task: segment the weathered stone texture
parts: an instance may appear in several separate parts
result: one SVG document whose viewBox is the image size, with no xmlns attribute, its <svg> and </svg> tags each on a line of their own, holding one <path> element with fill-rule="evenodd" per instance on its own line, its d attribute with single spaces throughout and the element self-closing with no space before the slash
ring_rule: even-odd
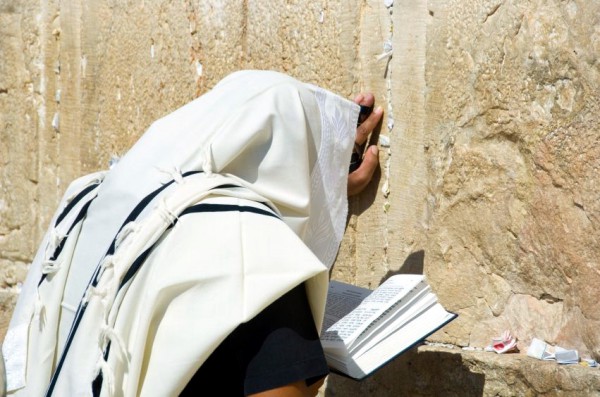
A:
<svg viewBox="0 0 600 397">
<path fill-rule="evenodd" d="M 595 172 L 600 165 L 598 102 L 599 84 L 598 36 L 600 4 L 596 2 L 497 1 L 466 5 L 458 2 L 429 2 L 433 20 L 429 32 L 426 78 L 428 83 L 427 108 L 430 201 L 434 203 L 426 253 L 426 271 L 446 305 L 462 314 L 442 339 L 460 344 L 484 346 L 495 331 L 510 328 L 526 344 L 534 336 L 598 356 L 598 315 L 600 308 L 595 290 L 600 280 L 598 257 L 598 190 Z"/>
<path fill-rule="evenodd" d="M 31 18 L 23 18 L 13 6 L 0 4 L 0 180 L 0 285 L 2 297 L 0 316 L 0 338 L 3 338 L 13 305 L 15 301 L 14 288 L 26 273 L 26 263 L 30 261 L 39 235 L 37 220 L 40 212 L 38 204 L 37 187 L 39 179 L 38 170 L 38 144 L 37 125 L 38 117 L 36 80 L 39 76 L 32 64 L 36 60 L 32 55 L 38 45 L 37 33 Z"/>
<path fill-rule="evenodd" d="M 600 89 L 600 2 L 580 0 L 440 0 L 394 1 L 390 8 L 380 0 L 311 2 L 302 0 L 120 1 L 0 0 L 0 289 L 0 339 L 4 334 L 17 289 L 66 184 L 81 174 L 106 168 L 111 156 L 125 153 L 150 123 L 210 89 L 225 75 L 242 68 L 274 69 L 323 86 L 349 97 L 361 91 L 373 91 L 386 112 L 379 134 L 391 143 L 380 151 L 381 168 L 369 189 L 351 200 L 347 231 L 332 277 L 374 288 L 393 272 L 424 272 L 445 306 L 461 316 L 431 339 L 459 345 L 484 346 L 504 329 L 512 329 L 524 351 L 533 336 L 600 358 L 600 308 L 596 291 L 600 281 L 599 247 Z M 326 395 L 566 395 L 597 394 L 598 383 L 572 369 L 545 366 L 536 373 L 537 363 L 517 355 L 482 359 L 467 354 L 426 351 L 404 357 L 367 382 L 356 384 L 331 377 Z M 585 378 L 586 386 L 570 386 Z"/>
<path fill-rule="evenodd" d="M 440 347 L 424 346 L 407 353 L 379 372 L 361 383 L 334 375 L 328 376 L 326 396 L 363 396 L 386 397 L 406 396 L 423 397 L 427 396 L 466 397 L 494 396 L 499 397 L 548 397 L 563 396 L 567 397 L 600 396 L 600 378 L 597 368 L 590 368 L 577 365 L 569 366 L 558 365 L 554 362 L 542 362 L 520 355 L 499 355 L 492 353 L 465 351 Z"/>
</svg>

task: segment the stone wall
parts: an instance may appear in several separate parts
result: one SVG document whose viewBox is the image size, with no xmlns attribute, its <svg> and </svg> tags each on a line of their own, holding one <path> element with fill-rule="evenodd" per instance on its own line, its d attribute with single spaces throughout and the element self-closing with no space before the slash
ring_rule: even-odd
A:
<svg viewBox="0 0 600 397">
<path fill-rule="evenodd" d="M 600 2 L 581 0 L 351 0 L 305 1 L 216 0 L 204 1 L 131 0 L 66 1 L 0 0 L 0 338 L 4 334 L 18 288 L 58 200 L 69 182 L 78 175 L 106 168 L 110 157 L 125 152 L 152 122 L 210 89 L 229 72 L 250 68 L 279 70 L 349 97 L 361 91 L 373 91 L 387 113 L 380 130 L 381 170 L 368 190 L 350 202 L 351 217 L 332 277 L 374 288 L 394 272 L 424 272 L 445 306 L 461 316 L 431 340 L 462 346 L 484 346 L 504 329 L 510 329 L 519 338 L 522 351 L 534 336 L 600 359 L 600 308 L 596 288 L 600 284 L 599 241 L 600 193 Z M 384 389 L 385 377 L 375 378 L 369 390 Z M 327 395 L 336 395 L 334 384 Z"/>
<path fill-rule="evenodd" d="M 426 67 L 427 95 L 428 195 L 431 211 L 426 249 L 426 272 L 444 300 L 463 316 L 449 330 L 444 339 L 460 344 L 483 345 L 495 330 L 510 329 L 526 343 L 534 336 L 600 357 L 600 305 L 596 288 L 600 281 L 600 248 L 598 244 L 600 207 L 597 169 L 600 165 L 600 96 L 600 3 L 581 1 L 494 1 L 467 8 L 456 5 L 429 3 L 434 20 L 429 30 Z"/>
</svg>

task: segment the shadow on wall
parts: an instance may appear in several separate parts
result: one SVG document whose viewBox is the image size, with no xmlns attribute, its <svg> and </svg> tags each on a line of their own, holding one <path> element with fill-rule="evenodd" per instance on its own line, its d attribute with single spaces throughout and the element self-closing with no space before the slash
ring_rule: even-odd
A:
<svg viewBox="0 0 600 397">
<path fill-rule="evenodd" d="M 462 361 L 461 355 L 444 352 L 426 351 L 419 352 L 414 348 L 379 370 L 372 376 L 360 382 L 334 374 L 329 375 L 325 392 L 326 397 L 340 396 L 347 397 L 387 397 L 410 396 L 478 397 L 483 396 L 485 378 L 484 374 L 472 372 L 467 364 Z"/>
<path fill-rule="evenodd" d="M 406 259 L 400 268 L 396 271 L 388 271 L 382 278 L 380 284 L 387 280 L 390 277 L 397 274 L 424 274 L 424 263 L 425 253 L 423 250 L 419 250 L 410 254 Z"/>
</svg>

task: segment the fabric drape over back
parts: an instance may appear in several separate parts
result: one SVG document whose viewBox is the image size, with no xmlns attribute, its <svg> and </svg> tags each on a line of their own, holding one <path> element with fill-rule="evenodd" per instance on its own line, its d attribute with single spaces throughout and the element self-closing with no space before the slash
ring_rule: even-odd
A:
<svg viewBox="0 0 600 397">
<path fill-rule="evenodd" d="M 347 170 L 358 114 L 358 106 L 327 91 L 274 72 L 242 71 L 228 76 L 210 92 L 154 123 L 114 168 L 105 174 L 90 198 L 83 221 L 69 233 L 78 237 L 75 242 L 51 229 L 29 273 L 3 347 L 7 363 L 9 387 L 24 395 L 49 388 L 52 395 L 91 395 L 93 379 L 101 383 L 102 395 L 169 395 L 181 389 L 198 366 L 234 327 L 250 318 L 294 286 L 306 280 L 315 318 L 318 325 L 326 292 L 327 269 L 332 265 L 343 234 L 347 208 L 346 190 Z M 211 214 L 181 216 L 188 207 L 212 201 L 260 208 L 274 216 Z M 56 240 L 65 240 L 59 258 L 51 258 L 56 249 L 47 249 Z M 32 361 L 42 357 L 43 364 L 34 369 Z M 53 272 L 43 271 L 49 262 Z"/>
</svg>

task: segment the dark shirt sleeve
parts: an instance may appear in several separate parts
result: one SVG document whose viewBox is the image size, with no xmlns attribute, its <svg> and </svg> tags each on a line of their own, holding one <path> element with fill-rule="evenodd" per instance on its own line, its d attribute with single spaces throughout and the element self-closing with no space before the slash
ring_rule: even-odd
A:
<svg viewBox="0 0 600 397">
<path fill-rule="evenodd" d="M 197 392 L 202 391 L 207 395 L 242 396 L 257 393 L 286 385 L 303 379 L 310 385 L 328 374 L 328 368 L 313 320 L 304 285 L 301 284 L 273 303 L 251 320 L 238 326 L 213 353 L 197 372 L 181 395 L 204 395 Z"/>
</svg>

